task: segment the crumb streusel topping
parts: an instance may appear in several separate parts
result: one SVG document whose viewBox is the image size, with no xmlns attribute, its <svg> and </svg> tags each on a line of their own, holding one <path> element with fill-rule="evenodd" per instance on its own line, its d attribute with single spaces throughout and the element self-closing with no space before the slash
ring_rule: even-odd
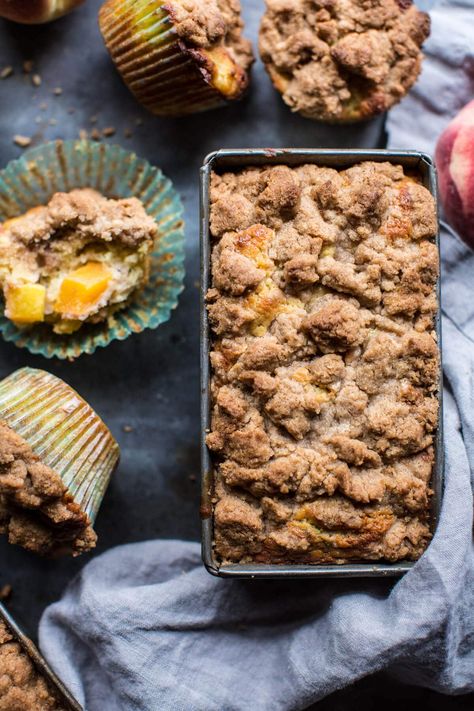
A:
<svg viewBox="0 0 474 711">
<path fill-rule="evenodd" d="M 262 20 L 260 32 L 260 53 L 275 86 L 282 94 L 284 100 L 291 108 L 309 118 L 332 122 L 362 120 L 383 112 L 402 99 L 420 74 L 422 57 L 421 46 L 430 33 L 430 17 L 416 8 L 410 0 L 267 0 L 267 10 Z"/>
<path fill-rule="evenodd" d="M 240 0 L 172 0 L 169 4 L 169 9 L 175 22 L 175 30 L 182 40 L 197 48 L 206 49 L 211 49 L 220 44 L 224 46 L 232 55 L 234 60 L 247 72 L 254 60 L 251 42 L 242 36 L 244 25 L 241 15 L 241 7 Z"/>
<path fill-rule="evenodd" d="M 434 325 L 437 303 L 438 253 L 435 241 L 437 225 L 434 201 L 428 190 L 396 164 L 363 162 L 344 171 L 307 164 L 293 169 L 284 166 L 249 168 L 237 173 L 213 174 L 211 189 L 212 285 L 207 297 L 212 336 L 212 425 L 207 440 L 215 465 L 215 550 L 220 561 L 247 562 L 344 562 L 349 560 L 418 559 L 430 540 L 429 507 L 434 456 L 434 437 L 438 420 L 438 350 Z"/>
<path fill-rule="evenodd" d="M 16 544 L 42 555 L 63 555 L 67 553 L 76 556 L 95 547 L 97 537 L 87 516 L 75 502 L 65 486 L 59 474 L 42 462 L 26 441 L 4 422 L 0 421 L 0 533 L 7 535 L 9 543 Z"/>
<path fill-rule="evenodd" d="M 66 711 L 64 705 L 59 700 L 47 681 L 39 672 L 32 661 L 24 651 L 19 643 L 14 638 L 6 624 L 0 619 L 0 711 L 12 711 L 17 708 L 26 711 Z"/>
</svg>

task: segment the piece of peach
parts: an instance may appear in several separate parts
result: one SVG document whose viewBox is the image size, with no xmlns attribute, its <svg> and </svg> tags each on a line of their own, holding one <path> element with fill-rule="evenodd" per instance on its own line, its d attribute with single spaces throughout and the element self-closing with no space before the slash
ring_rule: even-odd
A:
<svg viewBox="0 0 474 711">
<path fill-rule="evenodd" d="M 61 284 L 58 297 L 55 304 L 55 311 L 61 314 L 66 314 L 72 317 L 78 317 L 86 315 L 97 303 L 107 288 L 112 277 L 112 273 L 107 266 L 99 262 L 88 262 L 88 263 L 72 272 L 65 277 Z"/>
<path fill-rule="evenodd" d="M 474 247 L 474 100 L 465 106 L 462 110 L 448 126 L 439 138 L 435 155 L 439 178 L 439 185 L 440 195 L 446 218 L 461 236 L 470 246 Z"/>
<path fill-rule="evenodd" d="M 45 287 L 39 284 L 30 283 L 17 286 L 11 286 L 6 289 L 6 309 L 5 314 L 10 320 L 16 323 L 25 325 L 44 321 L 46 292 Z"/>
<path fill-rule="evenodd" d="M 25 24 L 38 24 L 48 22 L 62 16 L 84 2 L 83 0 L 0 0 L 0 16 L 13 21 Z"/>
</svg>

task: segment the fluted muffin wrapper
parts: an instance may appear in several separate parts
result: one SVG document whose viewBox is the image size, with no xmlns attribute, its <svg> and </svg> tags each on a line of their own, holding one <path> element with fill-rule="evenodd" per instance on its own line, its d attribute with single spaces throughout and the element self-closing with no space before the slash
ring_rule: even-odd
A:
<svg viewBox="0 0 474 711">
<path fill-rule="evenodd" d="M 42 462 L 54 470 L 60 477 L 75 501 L 93 524 L 113 472 L 118 462 L 120 453 L 118 444 L 105 424 L 85 400 L 62 380 L 45 371 L 29 368 L 21 368 L 0 382 L 0 418 L 27 442 Z"/>
<path fill-rule="evenodd" d="M 155 219 L 159 232 L 151 258 L 151 272 L 148 284 L 134 295 L 129 305 L 98 324 L 85 324 L 75 333 L 66 336 L 55 334 L 47 324 L 41 324 L 28 329 L 20 328 L 3 316 L 3 305 L 0 298 L 0 330 L 5 340 L 48 358 L 73 359 L 84 353 L 90 354 L 114 340 L 123 340 L 133 333 L 138 333 L 148 328 L 154 329 L 169 319 L 171 312 L 177 305 L 179 295 L 183 289 L 184 273 L 184 228 L 182 203 L 172 184 L 159 169 L 119 146 L 86 141 L 51 142 L 25 152 L 20 159 L 12 161 L 0 173 L 0 222 L 23 214 L 32 207 L 47 204 L 55 192 L 67 192 L 77 188 L 93 188 L 109 198 L 135 197 L 141 200 L 147 213 Z"/>
<path fill-rule="evenodd" d="M 226 98 L 210 84 L 203 57 L 199 51 L 188 49 L 176 33 L 171 15 L 164 5 L 153 0 L 108 0 L 101 9 L 99 19 L 100 29 L 112 58 L 127 85 L 139 102 L 156 115 L 175 116 L 205 111 L 226 104 Z"/>
</svg>

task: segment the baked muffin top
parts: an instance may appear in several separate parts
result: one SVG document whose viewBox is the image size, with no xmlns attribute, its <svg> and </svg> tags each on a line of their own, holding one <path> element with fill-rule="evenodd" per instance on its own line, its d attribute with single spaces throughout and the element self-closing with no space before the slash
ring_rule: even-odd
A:
<svg viewBox="0 0 474 711">
<path fill-rule="evenodd" d="M 267 8 L 260 27 L 260 54 L 274 84 L 292 110 L 312 119 L 330 122 L 349 122 L 367 119 L 386 110 L 401 100 L 413 84 L 420 72 L 422 59 L 421 46 L 430 33 L 430 17 L 415 7 L 410 0 L 267 0 Z"/>
<path fill-rule="evenodd" d="M 213 174 L 211 185 L 212 284 L 207 297 L 212 338 L 211 359 L 212 418 L 207 443 L 214 457 L 215 551 L 220 561 L 269 563 L 290 562 L 318 563 L 357 560 L 418 559 L 430 540 L 429 514 L 430 484 L 434 461 L 434 438 L 438 417 L 438 352 L 434 322 L 437 306 L 438 251 L 434 240 L 437 228 L 435 204 L 428 190 L 396 164 L 363 162 L 342 171 L 314 165 L 254 167 L 235 173 Z"/>
<path fill-rule="evenodd" d="M 241 5 L 239 0 L 172 0 L 167 6 L 175 24 L 175 30 L 182 40 L 196 48 L 209 49 L 219 44 L 224 45 L 231 54 L 236 62 L 245 70 L 249 69 L 254 59 L 251 42 L 242 36 L 243 26 L 241 15 Z"/>
<path fill-rule="evenodd" d="M 9 543 L 15 544 L 42 555 L 62 555 L 70 553 L 75 556 L 95 548 L 97 537 L 87 516 L 73 500 L 59 474 L 41 461 L 26 441 L 4 422 L 0 420 L 0 532 L 8 537 Z"/>
</svg>

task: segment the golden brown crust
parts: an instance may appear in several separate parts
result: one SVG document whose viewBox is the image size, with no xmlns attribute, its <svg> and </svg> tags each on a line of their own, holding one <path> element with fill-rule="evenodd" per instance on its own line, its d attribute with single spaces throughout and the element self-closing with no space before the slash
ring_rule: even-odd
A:
<svg viewBox="0 0 474 711">
<path fill-rule="evenodd" d="M 357 121 L 369 118 L 388 109 L 403 98 L 420 73 L 422 56 L 420 47 L 429 34 L 430 25 L 429 16 L 419 11 L 412 3 L 391 0 L 267 0 L 267 10 L 262 20 L 260 32 L 260 53 L 275 86 L 282 94 L 284 100 L 291 108 L 309 118 L 331 122 Z"/>
<path fill-rule="evenodd" d="M 437 425 L 438 349 L 434 327 L 438 254 L 434 241 L 436 229 L 435 203 L 427 190 L 395 164 L 364 162 L 342 171 L 307 164 L 291 170 L 283 166 L 244 169 L 241 173 L 212 174 L 211 187 L 212 284 L 207 297 L 212 332 L 211 430 L 206 440 L 215 461 L 215 547 L 219 560 L 238 562 L 344 562 L 348 560 L 397 560 L 419 558 L 430 538 L 429 519 L 430 483 L 434 460 L 433 442 Z"/>
<path fill-rule="evenodd" d="M 26 711 L 67 711 L 46 679 L 38 670 L 30 658 L 21 647 L 20 643 L 16 641 L 7 625 L 0 619 L 0 711 L 12 711 L 19 709 Z"/>
<path fill-rule="evenodd" d="M 67 554 L 78 555 L 95 547 L 97 537 L 87 516 L 74 501 L 58 474 L 49 467 L 42 463 L 26 441 L 4 422 L 0 422 L 0 532 L 6 535 L 10 543 L 15 544 L 42 555 L 55 556 Z"/>
</svg>

